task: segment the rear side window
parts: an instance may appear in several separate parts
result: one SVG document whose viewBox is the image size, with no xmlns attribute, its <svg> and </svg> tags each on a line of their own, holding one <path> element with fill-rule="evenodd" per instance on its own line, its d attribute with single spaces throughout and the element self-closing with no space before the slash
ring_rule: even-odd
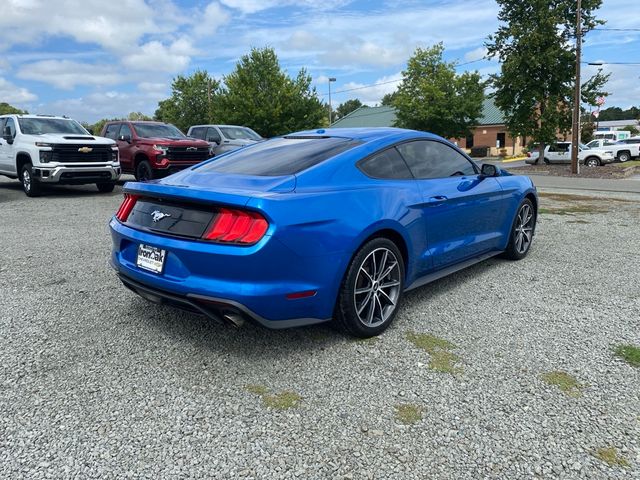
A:
<svg viewBox="0 0 640 480">
<path fill-rule="evenodd" d="M 346 138 L 324 137 L 282 137 L 260 143 L 231 152 L 218 160 L 214 160 L 200 168 L 204 171 L 245 175 L 272 176 L 291 175 L 302 171 L 350 149 L 360 144 L 361 142 Z"/>
<path fill-rule="evenodd" d="M 435 141 L 416 141 L 402 144 L 396 147 L 408 165 L 414 177 L 420 179 L 442 178 L 459 175 L 475 175 L 477 172 L 473 164 L 468 159 L 451 147 L 442 143 Z"/>
<path fill-rule="evenodd" d="M 209 142 L 215 142 L 219 144 L 221 143 L 221 138 L 216 128 L 213 127 L 209 127 L 207 131 L 207 135 L 206 140 Z"/>
<path fill-rule="evenodd" d="M 120 128 L 120 124 L 109 124 L 106 129 L 105 132 L 105 137 L 110 138 L 115 140 L 117 136 L 118 131 Z"/>
<path fill-rule="evenodd" d="M 118 135 L 118 138 L 125 135 L 129 137 L 130 138 L 132 138 L 132 131 L 128 124 L 122 124 L 121 128 Z"/>
<path fill-rule="evenodd" d="M 370 157 L 358 163 L 358 167 L 368 176 L 379 179 L 412 179 L 413 177 L 405 162 L 395 148 L 389 148 Z"/>
<path fill-rule="evenodd" d="M 188 135 L 192 137 L 199 139 L 204 140 L 205 136 L 206 127 L 195 127 L 191 129 L 191 133 Z"/>
</svg>

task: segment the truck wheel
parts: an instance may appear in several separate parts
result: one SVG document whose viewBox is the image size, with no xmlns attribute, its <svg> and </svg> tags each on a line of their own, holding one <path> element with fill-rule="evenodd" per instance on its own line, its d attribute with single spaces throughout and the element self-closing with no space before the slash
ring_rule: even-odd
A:
<svg viewBox="0 0 640 480">
<path fill-rule="evenodd" d="M 142 160 L 144 161 L 140 161 L 136 168 L 135 175 L 136 181 L 143 182 L 151 180 L 154 178 L 154 173 L 152 168 L 150 164 L 147 160 Z"/>
<path fill-rule="evenodd" d="M 593 156 L 589 157 L 585 160 L 585 165 L 589 167 L 596 167 L 600 165 L 600 162 L 598 158 Z"/>
<path fill-rule="evenodd" d="M 25 163 L 22 167 L 20 173 L 20 180 L 22 184 L 24 193 L 30 197 L 35 197 L 40 195 L 41 191 L 41 187 L 37 180 L 33 178 L 32 172 L 33 168 L 31 163 Z"/>
<path fill-rule="evenodd" d="M 115 186 L 115 183 L 98 183 L 96 184 L 97 188 L 100 193 L 109 193 L 113 191 Z"/>
<path fill-rule="evenodd" d="M 630 157 L 630 153 L 625 151 L 626 152 L 619 152 L 618 156 L 617 157 L 618 161 L 622 162 L 626 162 L 630 160 L 631 156 Z"/>
<path fill-rule="evenodd" d="M 545 157 L 543 160 L 546 165 L 549 165 L 550 163 L 549 159 Z"/>
</svg>

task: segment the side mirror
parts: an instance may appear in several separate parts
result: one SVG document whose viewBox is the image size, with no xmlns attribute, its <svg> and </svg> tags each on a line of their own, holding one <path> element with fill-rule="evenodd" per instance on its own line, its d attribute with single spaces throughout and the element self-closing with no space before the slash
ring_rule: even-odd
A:
<svg viewBox="0 0 640 480">
<path fill-rule="evenodd" d="M 499 175 L 498 170 L 498 169 L 495 165 L 491 164 L 482 164 L 481 169 L 481 175 L 484 177 L 495 177 Z"/>
<path fill-rule="evenodd" d="M 11 130 L 9 126 L 6 126 L 3 133 L 3 138 L 8 144 L 12 144 L 14 139 L 13 134 L 12 136 Z"/>
<path fill-rule="evenodd" d="M 131 143 L 131 136 L 129 135 L 120 135 L 118 138 L 119 141 L 123 141 L 129 143 Z"/>
<path fill-rule="evenodd" d="M 216 140 L 215 138 L 214 138 L 209 138 L 206 140 L 210 143 L 214 143 L 217 147 L 219 144 Z"/>
</svg>

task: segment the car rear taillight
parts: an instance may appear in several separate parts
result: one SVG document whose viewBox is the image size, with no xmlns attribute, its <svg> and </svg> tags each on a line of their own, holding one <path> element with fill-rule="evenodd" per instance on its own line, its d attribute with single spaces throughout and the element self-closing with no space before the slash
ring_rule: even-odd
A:
<svg viewBox="0 0 640 480">
<path fill-rule="evenodd" d="M 233 243 L 247 245 L 253 244 L 259 241 L 265 234 L 269 226 L 267 220 L 261 215 L 255 212 L 251 212 L 233 209 L 221 208 L 218 212 L 213 222 L 204 234 L 202 238 L 206 240 L 222 243 Z"/>
<path fill-rule="evenodd" d="M 124 195 L 124 199 L 120 207 L 116 213 L 116 218 L 122 222 L 126 222 L 133 208 L 139 197 L 138 195 L 134 195 L 125 193 Z"/>
<path fill-rule="evenodd" d="M 530 157 L 532 156 L 531 153 L 532 152 L 527 152 L 527 157 L 531 158 Z"/>
</svg>

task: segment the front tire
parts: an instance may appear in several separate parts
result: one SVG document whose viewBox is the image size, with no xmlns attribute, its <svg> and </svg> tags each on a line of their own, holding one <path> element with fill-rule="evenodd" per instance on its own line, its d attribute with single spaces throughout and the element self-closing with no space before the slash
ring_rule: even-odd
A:
<svg viewBox="0 0 640 480">
<path fill-rule="evenodd" d="M 599 158 L 591 156 L 593 157 L 588 157 L 585 161 L 585 165 L 588 167 L 596 167 L 600 165 L 600 163 Z"/>
<path fill-rule="evenodd" d="M 25 163 L 22 167 L 20 173 L 20 181 L 21 181 L 24 193 L 29 197 L 38 197 L 41 193 L 41 187 L 39 183 L 33 176 L 33 168 L 31 163 Z"/>
<path fill-rule="evenodd" d="M 365 338 L 379 335 L 391 324 L 397 312 L 404 290 L 405 267 L 403 258 L 396 244 L 387 238 L 375 238 L 368 242 L 356 253 L 347 270 L 339 293 L 334 320 L 339 329 L 350 335 Z"/>
<path fill-rule="evenodd" d="M 551 163 L 549 159 L 545 157 L 543 160 L 546 165 L 550 165 L 550 163 Z"/>
<path fill-rule="evenodd" d="M 97 188 L 100 193 L 109 193 L 113 192 L 115 185 L 116 184 L 111 182 L 109 183 L 98 183 L 96 184 Z"/>
<path fill-rule="evenodd" d="M 136 180 L 140 182 L 144 182 L 149 181 L 154 179 L 154 172 L 150 164 L 147 160 L 143 160 L 138 163 L 135 173 Z"/>
<path fill-rule="evenodd" d="M 535 230 L 536 218 L 536 213 L 531 199 L 525 198 L 520 205 L 517 211 L 512 227 L 510 235 L 509 243 L 506 250 L 503 255 L 506 258 L 512 260 L 519 260 L 523 258 L 528 254 L 533 238 L 533 234 Z"/>
</svg>

